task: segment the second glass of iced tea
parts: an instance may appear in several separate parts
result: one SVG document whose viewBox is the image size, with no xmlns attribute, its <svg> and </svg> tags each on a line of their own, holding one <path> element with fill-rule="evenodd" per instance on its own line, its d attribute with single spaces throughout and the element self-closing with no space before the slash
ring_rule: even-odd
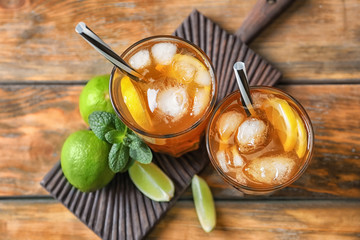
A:
<svg viewBox="0 0 360 240">
<path fill-rule="evenodd" d="M 211 162 L 226 182 L 245 193 L 250 194 L 267 194 L 289 185 L 301 176 L 306 169 L 312 157 L 313 145 L 313 131 L 310 119 L 302 106 L 293 98 L 284 92 L 275 88 L 267 87 L 251 87 L 251 93 L 255 114 L 248 117 L 241 102 L 240 91 L 234 92 L 222 100 L 211 118 L 206 137 L 207 149 Z"/>
<path fill-rule="evenodd" d="M 117 68 L 113 69 L 110 79 L 110 97 L 114 108 L 118 115 L 125 124 L 139 135 L 154 151 L 168 154 L 177 157 L 189 151 L 197 149 L 202 135 L 215 104 L 217 93 L 217 84 L 213 68 L 208 58 L 203 51 L 191 43 L 175 36 L 154 36 L 140 41 L 132 45 L 122 54 L 122 58 L 146 78 L 146 82 L 136 82 L 125 75 Z"/>
</svg>

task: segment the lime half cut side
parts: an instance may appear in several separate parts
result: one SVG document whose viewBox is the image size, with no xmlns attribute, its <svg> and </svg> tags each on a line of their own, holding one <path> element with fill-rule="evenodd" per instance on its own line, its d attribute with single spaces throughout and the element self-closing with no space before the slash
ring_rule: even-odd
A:
<svg viewBox="0 0 360 240">
<path fill-rule="evenodd" d="M 212 231 L 216 224 L 216 214 L 214 202 L 210 189 L 205 180 L 200 177 L 195 175 L 192 180 L 192 191 L 196 210 L 198 218 L 202 227 L 205 232 L 209 232 Z"/>
<path fill-rule="evenodd" d="M 171 179 L 157 166 L 153 163 L 147 164 L 142 164 L 136 161 L 129 169 L 129 175 L 132 181 L 135 185 L 144 195 L 153 200 L 158 202 L 165 201 L 165 202 L 170 201 L 174 194 L 175 188 L 173 183 Z"/>
</svg>

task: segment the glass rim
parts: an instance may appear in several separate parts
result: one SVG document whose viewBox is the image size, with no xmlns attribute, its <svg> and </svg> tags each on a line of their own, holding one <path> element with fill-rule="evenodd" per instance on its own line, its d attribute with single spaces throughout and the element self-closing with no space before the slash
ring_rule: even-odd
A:
<svg viewBox="0 0 360 240">
<path fill-rule="evenodd" d="M 308 144 L 309 148 L 308 155 L 306 159 L 303 164 L 291 178 L 285 182 L 274 186 L 266 187 L 251 187 L 242 184 L 238 182 L 227 176 L 224 172 L 219 166 L 213 156 L 209 142 L 209 136 L 210 128 L 212 124 L 214 118 L 217 112 L 220 108 L 223 103 L 234 95 L 236 94 L 240 94 L 239 90 L 235 91 L 231 93 L 225 97 L 218 103 L 211 116 L 207 127 L 205 137 L 206 143 L 206 147 L 209 158 L 213 166 L 220 175 L 231 185 L 239 190 L 243 190 L 256 193 L 264 193 L 279 190 L 291 184 L 297 180 L 305 171 L 309 165 L 311 161 L 313 153 L 314 141 L 314 133 L 312 124 L 310 118 L 307 113 L 303 106 L 297 100 L 287 93 L 280 89 L 274 87 L 266 86 L 251 86 L 249 90 L 266 89 L 284 95 L 294 102 L 301 112 L 303 116 L 304 122 L 308 130 L 307 133 L 309 134 L 308 138 L 309 140 Z"/>
<path fill-rule="evenodd" d="M 117 108 L 114 102 L 113 97 L 113 92 L 112 85 L 114 81 L 114 75 L 117 68 L 114 66 L 112 70 L 110 75 L 109 88 L 109 94 L 111 103 L 113 108 L 118 116 L 124 123 L 127 126 L 132 130 L 144 136 L 154 138 L 171 138 L 175 137 L 180 136 L 189 132 L 199 126 L 202 122 L 208 118 L 215 106 L 217 98 L 218 89 L 217 84 L 217 80 L 215 71 L 211 61 L 204 51 L 193 43 L 185 39 L 176 36 L 168 35 L 156 35 L 154 36 L 148 37 L 140 40 L 136 42 L 127 48 L 121 55 L 122 59 L 127 54 L 133 49 L 142 43 L 156 39 L 171 39 L 179 41 L 184 42 L 189 45 L 197 51 L 198 51 L 204 60 L 209 64 L 209 68 L 212 73 L 213 79 L 214 79 L 213 84 L 214 84 L 212 98 L 208 107 L 208 108 L 201 118 L 200 118 L 192 125 L 186 129 L 175 133 L 165 134 L 157 134 L 145 132 L 145 131 L 140 129 L 125 118 Z"/>
</svg>

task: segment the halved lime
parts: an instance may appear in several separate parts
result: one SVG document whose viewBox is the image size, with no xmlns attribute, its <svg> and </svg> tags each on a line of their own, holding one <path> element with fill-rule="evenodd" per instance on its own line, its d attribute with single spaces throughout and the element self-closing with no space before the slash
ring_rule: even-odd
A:
<svg viewBox="0 0 360 240">
<path fill-rule="evenodd" d="M 139 190 L 146 196 L 155 201 L 170 201 L 174 194 L 175 188 L 173 183 L 171 179 L 157 166 L 153 163 L 147 164 L 142 164 L 136 161 L 129 169 L 129 175 L 132 181 Z"/>
<path fill-rule="evenodd" d="M 192 178 L 192 191 L 196 210 L 198 218 L 202 227 L 205 232 L 209 232 L 212 231 L 216 224 L 216 214 L 214 202 L 210 189 L 205 180 L 196 175 Z"/>
</svg>

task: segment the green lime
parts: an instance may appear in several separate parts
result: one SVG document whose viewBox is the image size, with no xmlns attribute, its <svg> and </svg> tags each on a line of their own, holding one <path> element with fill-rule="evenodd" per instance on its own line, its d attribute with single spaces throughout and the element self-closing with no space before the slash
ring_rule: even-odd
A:
<svg viewBox="0 0 360 240">
<path fill-rule="evenodd" d="M 71 184 L 82 192 L 87 192 L 94 191 L 103 187 L 111 181 L 115 174 L 109 169 L 108 162 L 108 156 L 111 146 L 107 143 L 97 138 L 93 132 L 88 130 L 82 130 L 72 133 L 66 140 L 62 148 L 61 155 L 61 165 L 64 175 Z"/>
<path fill-rule="evenodd" d="M 171 179 L 158 167 L 154 163 L 146 164 L 142 164 L 136 161 L 135 161 L 133 165 L 128 170 L 130 178 L 137 188 L 146 196 L 151 199 L 155 201 L 170 201 L 174 194 L 175 188 L 173 183 Z"/>
<path fill-rule="evenodd" d="M 205 180 L 196 175 L 192 178 L 192 191 L 197 215 L 201 225 L 205 232 L 209 232 L 212 231 L 216 224 L 216 214 L 214 202 L 210 189 Z"/>
<path fill-rule="evenodd" d="M 103 75 L 101 76 L 97 76 L 88 81 L 88 82 L 83 89 L 80 95 L 79 104 L 80 113 L 84 121 L 88 124 L 88 118 L 91 113 L 95 111 L 103 111 L 113 113 L 115 113 L 112 106 L 109 95 L 109 81 L 110 75 Z"/>
</svg>

